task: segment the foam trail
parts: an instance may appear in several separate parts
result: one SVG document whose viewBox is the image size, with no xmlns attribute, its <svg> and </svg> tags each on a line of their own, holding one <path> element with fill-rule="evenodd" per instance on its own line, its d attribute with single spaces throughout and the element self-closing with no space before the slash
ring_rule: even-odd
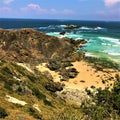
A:
<svg viewBox="0 0 120 120">
<path fill-rule="evenodd" d="M 103 40 L 109 41 L 117 44 L 120 44 L 120 40 L 115 38 L 105 37 L 98 37 L 98 39 Z"/>
</svg>

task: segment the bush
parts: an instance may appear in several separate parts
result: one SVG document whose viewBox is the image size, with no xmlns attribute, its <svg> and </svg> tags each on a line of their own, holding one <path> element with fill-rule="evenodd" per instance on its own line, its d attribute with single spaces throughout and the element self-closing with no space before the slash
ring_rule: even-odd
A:
<svg viewBox="0 0 120 120">
<path fill-rule="evenodd" d="M 104 120 L 110 118 L 111 118 L 115 120 L 116 120 L 120 119 L 120 78 L 117 74 L 116 76 L 116 80 L 112 89 L 110 90 L 107 88 L 103 89 L 105 90 L 99 89 L 98 88 L 96 94 L 91 96 L 91 92 L 87 90 L 88 95 L 92 97 L 92 102 L 88 102 L 84 101 L 81 106 L 82 109 L 85 114 L 89 116 L 92 120 Z M 117 119 L 114 119 L 114 117 L 115 116 Z"/>
<path fill-rule="evenodd" d="M 35 82 L 37 79 L 35 76 L 31 75 L 27 75 L 28 79 L 32 82 Z"/>
<path fill-rule="evenodd" d="M 5 118 L 7 115 L 8 117 L 8 115 L 4 108 L 0 107 L 0 118 Z"/>
<path fill-rule="evenodd" d="M 8 74 L 11 74 L 12 76 L 12 73 L 8 67 L 3 67 L 2 70 Z"/>
<path fill-rule="evenodd" d="M 32 90 L 34 95 L 39 99 L 45 100 L 46 98 L 46 97 L 43 93 L 42 94 L 38 88 L 33 88 L 33 90 Z"/>
<path fill-rule="evenodd" d="M 45 103 L 43 104 L 53 107 L 52 102 L 46 99 L 43 101 Z"/>
<path fill-rule="evenodd" d="M 28 110 L 29 114 L 31 115 L 38 120 L 42 120 L 42 116 L 41 115 L 37 113 L 37 111 L 30 107 Z"/>
</svg>

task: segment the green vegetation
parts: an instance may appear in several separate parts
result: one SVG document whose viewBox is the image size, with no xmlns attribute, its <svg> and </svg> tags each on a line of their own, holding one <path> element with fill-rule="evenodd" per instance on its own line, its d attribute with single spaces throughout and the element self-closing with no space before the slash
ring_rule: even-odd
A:
<svg viewBox="0 0 120 120">
<path fill-rule="evenodd" d="M 120 65 L 110 60 L 101 58 L 87 57 L 86 57 L 83 59 L 89 63 L 90 64 L 94 66 L 92 67 L 96 67 L 95 68 L 102 71 L 104 67 L 105 68 L 110 68 L 120 70 Z"/>
<path fill-rule="evenodd" d="M 57 115 L 52 117 L 53 118 L 49 120 L 83 120 L 84 116 L 81 114 L 80 113 L 80 109 L 78 113 L 77 109 L 72 110 L 74 109 L 72 108 L 67 108 L 65 109 Z M 72 107 L 73 107 L 73 106 L 72 105 Z"/>
<path fill-rule="evenodd" d="M 4 117 L 8 116 L 8 114 L 4 108 L 0 107 L 0 118 L 6 118 Z"/>
<path fill-rule="evenodd" d="M 38 113 L 39 112 L 35 110 L 35 109 L 31 107 L 29 108 L 28 109 L 28 113 L 33 116 L 33 117 L 37 119 L 42 120 L 42 116 Z"/>
<path fill-rule="evenodd" d="M 111 117 L 111 119 L 116 120 L 120 119 L 120 78 L 117 74 L 116 76 L 116 80 L 114 85 L 112 89 L 110 91 L 109 88 L 106 88 L 103 90 L 99 88 L 99 90 L 98 88 L 96 94 L 91 94 L 93 93 L 89 91 L 88 94 L 92 96 L 92 101 L 84 101 L 81 106 L 83 111 L 90 119 L 91 120 L 109 120 Z"/>
<path fill-rule="evenodd" d="M 77 109 L 71 106 L 70 105 L 70 104 L 61 99 L 55 95 L 55 93 L 48 91 L 47 90 L 45 87 L 50 81 L 43 75 L 39 72 L 31 73 L 24 68 L 20 66 L 15 63 L 6 61 L 2 61 L 1 63 L 0 61 L 0 85 L 1 83 L 0 90 L 0 102 L 1 106 L 5 106 L 3 107 L 7 109 L 5 110 L 9 112 L 9 115 L 4 113 L 6 112 L 3 109 L 1 113 L 2 116 L 7 115 L 7 119 L 10 120 L 19 115 L 24 116 L 26 117 L 24 118 L 30 118 L 30 120 L 42 119 L 47 120 L 80 120 L 82 119 L 78 119 L 82 116 L 79 105 Z M 23 106 L 6 101 L 6 95 L 10 95 L 10 96 L 15 98 L 19 100 L 25 101 L 28 104 L 24 106 Z M 32 106 L 35 104 L 38 104 L 39 108 L 42 112 L 40 112 Z M 58 86 L 59 88 L 59 83 Z"/>
<path fill-rule="evenodd" d="M 45 87 L 50 81 L 43 75 L 42 74 L 38 72 L 34 73 L 31 73 L 24 68 L 20 66 L 19 66 L 15 63 L 4 61 L 0 62 L 0 84 L 1 82 L 0 91 L 0 105 L 7 109 L 0 108 L 0 117 L 4 119 L 7 115 L 7 119 L 10 120 L 15 114 L 17 117 L 17 112 L 20 114 L 25 114 L 25 116 L 33 117 L 30 119 L 33 120 L 37 119 L 52 120 L 85 120 L 83 119 L 90 120 L 108 120 L 112 119 L 115 120 L 119 120 L 120 118 L 120 79 L 119 75 L 116 75 L 116 80 L 114 85 L 112 89 L 106 88 L 103 90 L 99 88 L 94 94 L 91 90 L 86 89 L 87 94 L 89 95 L 91 99 L 83 101 L 83 102 L 80 108 L 79 106 L 76 107 L 67 101 L 65 103 L 65 100 L 59 98 L 55 93 L 48 91 Z M 4 99 L 6 95 L 9 95 L 18 99 L 24 101 L 28 104 L 24 106 L 12 104 Z M 42 111 L 40 112 L 32 106 L 35 104 L 38 104 L 39 108 Z M 96 90 L 95 86 L 91 86 L 91 89 Z M 86 82 L 83 80 L 81 80 L 81 82 Z M 105 83 L 104 79 L 102 82 Z M 6 112 L 7 110 L 9 114 Z M 55 82 L 51 83 L 52 84 Z"/>
<path fill-rule="evenodd" d="M 46 96 L 41 92 L 40 91 L 38 88 L 33 88 L 32 92 L 33 90 L 33 95 L 34 95 L 39 99 L 45 100 L 46 98 Z"/>
</svg>

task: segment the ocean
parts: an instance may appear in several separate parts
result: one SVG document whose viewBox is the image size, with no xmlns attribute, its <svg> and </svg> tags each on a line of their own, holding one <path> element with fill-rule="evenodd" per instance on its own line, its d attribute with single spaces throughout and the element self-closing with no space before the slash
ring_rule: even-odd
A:
<svg viewBox="0 0 120 120">
<path fill-rule="evenodd" d="M 102 21 L 89 21 L 71 20 L 57 20 L 31 19 L 0 19 L 0 28 L 8 29 L 12 29 L 31 28 L 40 31 L 44 32 L 49 35 L 51 36 L 55 36 L 60 38 L 65 37 L 73 38 L 74 40 L 83 39 L 87 40 L 88 41 L 87 44 L 83 45 L 83 48 L 78 49 L 78 52 L 85 52 L 86 56 L 92 56 L 105 59 L 108 59 L 118 63 L 120 63 L 120 22 Z M 64 29 L 67 24 L 74 25 L 78 25 L 81 27 L 78 29 L 70 30 L 66 30 Z M 60 35 L 59 33 L 63 31 L 67 32 L 66 33 L 65 35 Z"/>
</svg>

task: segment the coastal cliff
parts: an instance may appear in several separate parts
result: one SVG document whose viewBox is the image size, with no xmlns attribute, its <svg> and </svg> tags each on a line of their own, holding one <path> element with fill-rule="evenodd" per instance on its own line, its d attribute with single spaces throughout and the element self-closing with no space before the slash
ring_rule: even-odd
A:
<svg viewBox="0 0 120 120">
<path fill-rule="evenodd" d="M 25 28 L 27 29 L 15 30 L 8 30 L 0 29 L 0 57 L 3 58 L 5 57 L 5 59 L 22 62 L 26 62 L 33 63 L 44 60 L 43 61 L 59 57 L 59 59 L 62 59 L 66 57 L 68 58 L 74 55 L 72 54 L 75 53 L 77 48 L 82 42 L 82 40 L 75 42 L 74 40 L 74 43 L 71 39 L 67 38 L 58 39 L 57 37 L 49 36 L 41 32 L 36 31 L 32 29 L 29 29 Z"/>
<path fill-rule="evenodd" d="M 100 120 L 106 115 L 105 119 L 112 117 L 113 118 L 114 111 L 120 112 L 119 109 L 119 96 L 117 99 L 116 103 L 111 104 L 111 111 L 108 111 L 108 109 L 103 110 L 105 104 L 98 104 L 98 101 L 102 103 L 108 100 L 109 104 L 111 100 L 114 101 L 117 96 L 119 89 L 120 73 L 119 69 L 119 65 L 108 62 L 104 62 L 96 58 L 86 57 L 84 53 L 77 52 L 78 48 L 87 42 L 86 40 L 74 40 L 66 37 L 60 38 L 49 36 L 44 33 L 32 29 L 24 28 L 26 29 L 14 30 L 8 30 L 0 29 L 0 93 L 0 118 L 10 120 L 14 119 L 17 120 L 67 120 L 73 119 L 80 120 Z M 92 113 L 92 108 L 94 108 L 94 112 L 96 109 L 96 113 Z M 116 118 L 120 116 L 116 113 Z M 100 115 L 100 111 L 103 111 Z M 108 93 L 110 97 L 109 99 Z M 113 98 L 113 94 L 115 95 Z M 115 108 L 113 107 L 115 104 Z"/>
</svg>

